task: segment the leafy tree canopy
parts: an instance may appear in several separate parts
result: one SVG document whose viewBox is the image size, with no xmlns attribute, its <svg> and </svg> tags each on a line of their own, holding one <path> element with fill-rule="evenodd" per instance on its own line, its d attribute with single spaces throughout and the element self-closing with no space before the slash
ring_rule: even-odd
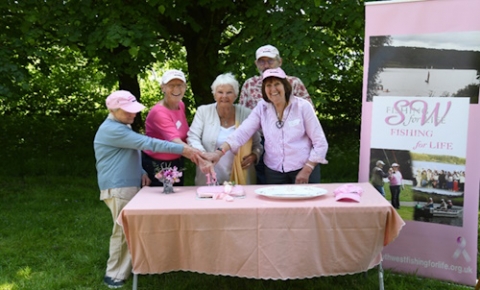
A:
<svg viewBox="0 0 480 290">
<path fill-rule="evenodd" d="M 40 105 L 50 106 L 66 104 L 69 98 L 76 105 L 82 97 L 102 105 L 106 93 L 114 88 L 127 89 L 141 98 L 140 80 L 145 79 L 150 68 L 183 57 L 193 96 L 191 107 L 212 102 L 210 85 L 218 74 L 228 71 L 234 72 L 241 84 L 247 78 L 258 73 L 254 64 L 255 52 L 260 45 L 271 44 L 278 48 L 283 59 L 283 67 L 288 74 L 300 77 L 307 87 L 322 119 L 331 120 L 332 124 L 350 126 L 359 123 L 362 78 L 364 15 L 363 1 L 341 0 L 336 1 L 270 0 L 194 0 L 171 1 L 155 0 L 142 1 L 124 0 L 89 0 L 63 1 L 5 0 L 0 5 L 2 29 L 0 39 L 4 44 L 0 50 L 0 60 L 3 64 L 0 76 L 0 108 L 3 112 L 12 111 L 22 103 L 31 106 L 30 111 L 44 111 Z M 64 110 L 73 110 L 66 105 Z"/>
</svg>

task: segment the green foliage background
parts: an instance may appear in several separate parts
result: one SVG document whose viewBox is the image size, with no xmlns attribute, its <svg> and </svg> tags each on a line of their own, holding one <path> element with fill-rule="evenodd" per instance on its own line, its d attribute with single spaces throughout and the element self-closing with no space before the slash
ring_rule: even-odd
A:
<svg viewBox="0 0 480 290">
<path fill-rule="evenodd" d="M 156 0 L 144 1 L 60 1 L 8 0 L 0 3 L 0 25 L 5 28 L 0 33 L 0 63 L 0 115 L 53 115 L 70 116 L 103 109 L 105 96 L 117 88 L 129 90 L 149 106 L 160 97 L 158 87 L 149 83 L 150 70 L 154 69 L 160 73 L 170 67 L 183 69 L 187 74 L 190 91 L 185 99 L 191 114 L 198 105 L 212 102 L 210 85 L 218 74 L 229 71 L 233 72 L 241 84 L 247 78 L 258 73 L 254 64 L 255 49 L 268 43 L 275 45 L 280 51 L 285 71 L 302 79 L 311 95 L 326 131 L 331 137 L 350 133 L 358 138 L 360 115 L 363 66 L 364 2 L 360 1 L 341 0 L 335 1 L 269 0 L 213 1 L 215 0 L 170 2 Z M 137 130 L 143 126 L 140 119 L 134 124 Z"/>
<path fill-rule="evenodd" d="M 99 202 L 92 141 L 96 130 L 107 114 L 104 104 L 107 95 L 115 89 L 129 89 L 149 108 L 160 98 L 159 84 L 151 78 L 153 69 L 159 75 L 168 68 L 182 69 L 187 75 L 189 87 L 185 99 L 190 121 L 198 105 L 213 102 L 210 87 L 217 74 L 232 71 L 241 84 L 249 77 L 258 73 L 254 64 L 255 50 L 265 44 L 275 45 L 280 51 L 285 71 L 301 78 L 311 95 L 330 144 L 328 155 L 329 165 L 322 168 L 322 182 L 356 181 L 357 177 L 363 68 L 364 2 L 348 0 L 329 1 L 325 0 L 241 0 L 229 1 L 207 0 L 161 1 L 86 0 L 74 1 L 5 0 L 0 2 L 0 131 L 0 143 L 4 149 L 0 155 L 0 289 L 100 289 L 108 247 L 108 234 L 111 222 L 107 209 Z M 376 273 L 367 280 L 362 275 L 293 281 L 252 281 L 230 278 L 220 279 L 173 273 L 156 277 L 146 277 L 145 285 L 151 289 L 184 289 L 202 284 L 209 290 L 217 286 L 227 289 L 370 289 L 377 286 Z M 418 278 L 389 275 L 386 283 L 397 289 L 443 289 L 454 289 L 434 281 L 418 282 Z M 193 184 L 193 164 L 187 170 L 187 184 Z M 143 123 L 139 118 L 136 129 L 141 131 Z"/>
<path fill-rule="evenodd" d="M 0 3 L 0 25 L 5 28 L 0 33 L 0 108 L 3 124 L 2 144 L 8 148 L 1 155 L 15 163 L 6 173 L 17 176 L 48 174 L 70 175 L 73 168 L 82 168 L 86 175 L 94 173 L 92 143 L 94 132 L 107 113 L 104 103 L 105 97 L 115 89 L 129 89 L 149 108 L 161 98 L 159 83 L 153 78 L 154 72 L 159 79 L 164 71 L 170 68 L 182 69 L 187 75 L 188 89 L 184 100 L 188 107 L 187 117 L 191 121 L 198 105 L 213 102 L 210 85 L 218 74 L 228 71 L 233 72 L 241 85 L 248 77 L 258 73 L 254 63 L 256 48 L 269 43 L 278 47 L 287 73 L 301 78 L 311 95 L 330 144 L 329 158 L 345 166 L 356 167 L 358 157 L 350 158 L 346 152 L 358 151 L 363 67 L 364 2 L 360 1 L 243 0 L 239 1 L 188 0 L 179 2 L 102 0 L 98 1 L 61 1 L 7 0 Z M 324 172 L 325 179 L 331 172 L 333 180 L 352 179 L 352 173 L 340 169 Z M 145 113 L 136 120 L 135 129 L 142 132 Z M 88 168 L 81 162 L 76 164 L 79 159 L 90 160 L 92 165 Z M 71 157 L 58 164 L 64 157 L 64 152 L 70 152 Z M 14 159 L 22 155 L 21 163 Z"/>
</svg>

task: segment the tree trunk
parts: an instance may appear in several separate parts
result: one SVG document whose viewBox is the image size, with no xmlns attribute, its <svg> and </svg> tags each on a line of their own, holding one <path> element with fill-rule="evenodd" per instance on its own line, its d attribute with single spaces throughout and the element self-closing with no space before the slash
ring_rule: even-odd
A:
<svg viewBox="0 0 480 290">
<path fill-rule="evenodd" d="M 119 85 L 119 89 L 122 90 L 126 90 L 132 93 L 137 99 L 141 104 L 141 96 L 139 83 L 136 75 L 134 76 L 133 76 L 123 73 L 120 72 L 118 76 Z M 144 127 L 144 123 L 142 117 L 141 112 L 136 115 L 133 125 L 132 123 L 132 129 L 137 132 L 140 132 Z"/>
<path fill-rule="evenodd" d="M 202 37 L 203 33 L 199 33 L 195 35 L 192 34 L 185 38 L 185 43 L 184 43 L 187 53 L 188 73 L 195 101 L 195 106 L 212 103 L 213 99 L 212 93 L 210 88 L 213 81 L 219 73 L 218 66 L 219 66 L 218 55 L 219 44 L 212 41 L 213 40 Z"/>
<path fill-rule="evenodd" d="M 195 20 L 198 25 L 195 29 L 188 26 L 181 33 L 187 53 L 188 71 L 196 107 L 200 105 L 213 103 L 214 101 L 211 89 L 211 85 L 219 73 L 223 73 L 221 70 L 218 56 L 221 48 L 222 34 L 226 26 L 224 19 L 227 12 L 221 9 L 217 10 L 203 9 L 194 9 L 188 13 Z"/>
</svg>

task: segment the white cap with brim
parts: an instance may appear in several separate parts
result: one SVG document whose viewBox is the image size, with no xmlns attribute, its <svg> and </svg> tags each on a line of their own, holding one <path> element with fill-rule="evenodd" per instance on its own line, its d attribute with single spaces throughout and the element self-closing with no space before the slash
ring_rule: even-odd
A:
<svg viewBox="0 0 480 290">
<path fill-rule="evenodd" d="M 121 109 L 124 111 L 131 113 L 137 113 L 145 109 L 145 106 L 141 104 L 136 100 L 135 96 L 128 91 L 124 90 L 120 90 L 114 92 L 107 97 L 106 101 L 106 105 L 108 109 Z"/>
<path fill-rule="evenodd" d="M 279 52 L 277 48 L 271 45 L 266 45 L 257 49 L 256 54 L 256 60 L 257 60 L 262 57 L 266 57 L 274 59 L 275 58 L 280 57 Z"/>
<path fill-rule="evenodd" d="M 186 79 L 184 74 L 182 71 L 173 69 L 165 72 L 162 77 L 162 84 L 166 84 L 172 80 L 174 79 L 178 79 L 186 83 Z"/>
</svg>

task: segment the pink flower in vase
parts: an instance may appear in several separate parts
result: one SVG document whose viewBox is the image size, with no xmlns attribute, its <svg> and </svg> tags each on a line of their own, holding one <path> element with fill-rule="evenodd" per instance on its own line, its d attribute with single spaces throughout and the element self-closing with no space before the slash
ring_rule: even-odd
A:
<svg viewBox="0 0 480 290">
<path fill-rule="evenodd" d="M 179 182 L 181 176 L 182 178 L 183 174 L 176 166 L 172 167 L 168 167 L 162 168 L 155 174 L 155 178 L 163 182 L 167 181 L 168 182 L 173 184 Z"/>
</svg>

